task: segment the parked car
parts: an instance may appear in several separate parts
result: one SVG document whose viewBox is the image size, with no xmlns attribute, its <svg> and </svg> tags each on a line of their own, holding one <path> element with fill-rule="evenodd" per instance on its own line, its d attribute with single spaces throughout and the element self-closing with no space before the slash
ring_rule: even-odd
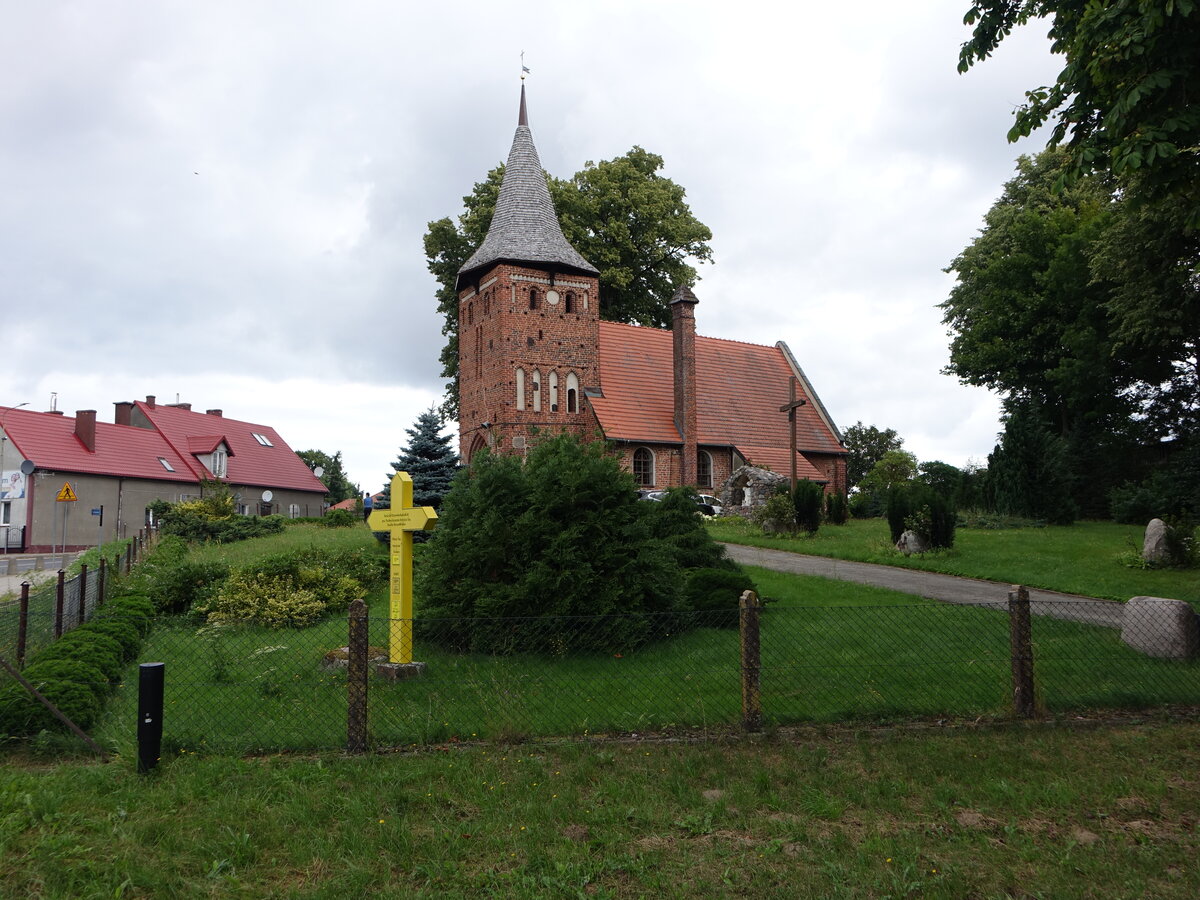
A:
<svg viewBox="0 0 1200 900">
<path fill-rule="evenodd" d="M 696 495 L 696 501 L 700 512 L 706 515 L 721 515 L 722 507 L 718 498 L 710 495 Z M 661 501 L 668 493 L 664 490 L 639 490 L 639 499 L 654 502 Z"/>
</svg>

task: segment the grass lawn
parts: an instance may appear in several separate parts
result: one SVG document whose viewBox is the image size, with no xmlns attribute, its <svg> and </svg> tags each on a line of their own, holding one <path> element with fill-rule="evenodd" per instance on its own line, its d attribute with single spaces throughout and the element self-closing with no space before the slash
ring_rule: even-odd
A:
<svg viewBox="0 0 1200 900">
<path fill-rule="evenodd" d="M 762 697 L 767 724 L 903 719 L 918 716 L 1006 716 L 1010 707 L 1007 615 L 993 610 L 940 604 L 877 588 L 753 569 L 752 576 L 763 593 L 779 599 L 764 612 L 762 631 Z M 740 646 L 736 629 L 701 627 L 632 651 L 616 646 L 611 653 L 561 659 L 529 655 L 504 657 L 451 653 L 417 638 L 416 658 L 429 664 L 423 679 L 393 684 L 373 680 L 370 687 L 370 736 L 377 747 L 396 747 L 444 741 L 663 731 L 687 734 L 718 732 L 741 720 Z M 252 627 L 205 629 L 187 619 L 163 620 L 150 636 L 140 659 L 167 663 L 166 752 L 200 749 L 233 753 L 334 748 L 345 744 L 346 675 L 321 669 L 323 654 L 346 643 L 346 621 L 338 616 L 306 629 L 281 630 Z M 1200 664 L 1149 660 L 1122 644 L 1114 630 L 1037 618 L 1034 631 L 1040 706 L 1047 711 L 1196 702 L 1200 695 Z M 127 755 L 133 752 L 136 684 L 120 687 L 95 735 Z M 381 589 L 371 599 L 372 645 L 387 646 L 387 597 Z"/>
<path fill-rule="evenodd" d="M 448 746 L 402 755 L 235 758 L 180 753 L 151 776 L 137 776 L 129 758 L 104 764 L 13 761 L 0 772 L 0 896 L 17 898 L 334 897 L 845 897 L 1125 897 L 1192 898 L 1200 894 L 1200 835 L 1194 823 L 1200 799 L 1200 723 L 875 730 L 809 728 L 730 743 L 634 742 Z"/>
<path fill-rule="evenodd" d="M 1105 522 L 1082 522 L 1074 525 L 1004 529 L 957 529 L 954 549 L 906 558 L 891 546 L 886 519 L 851 520 L 844 526 L 822 526 L 815 536 L 788 537 L 763 535 L 757 527 L 737 517 L 724 517 L 708 521 L 709 533 L 717 540 L 833 558 L 898 566 L 1030 586 L 1126 602 L 1132 596 L 1158 596 L 1185 600 L 1200 608 L 1200 570 L 1129 568 L 1121 557 L 1140 553 L 1145 528 Z"/>
</svg>

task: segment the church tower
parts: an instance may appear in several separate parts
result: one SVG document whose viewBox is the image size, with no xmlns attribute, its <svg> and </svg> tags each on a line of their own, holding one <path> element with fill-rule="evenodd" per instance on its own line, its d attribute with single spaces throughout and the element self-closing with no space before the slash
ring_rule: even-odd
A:
<svg viewBox="0 0 1200 900">
<path fill-rule="evenodd" d="M 569 431 L 590 435 L 598 426 L 586 397 L 599 391 L 599 271 L 580 255 L 562 233 L 528 123 L 525 90 L 522 83 L 518 123 L 494 214 L 484 241 L 458 272 L 459 397 L 460 453 L 466 463 L 483 446 L 497 453 L 524 453 L 534 433 Z"/>
</svg>

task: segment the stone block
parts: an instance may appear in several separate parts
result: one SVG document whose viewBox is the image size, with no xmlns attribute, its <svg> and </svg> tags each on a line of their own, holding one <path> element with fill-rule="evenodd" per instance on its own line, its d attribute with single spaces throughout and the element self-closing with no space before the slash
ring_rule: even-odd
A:
<svg viewBox="0 0 1200 900">
<path fill-rule="evenodd" d="M 1145 532 L 1142 556 L 1145 561 L 1151 563 L 1162 562 L 1168 558 L 1167 533 L 1167 527 L 1162 519 L 1154 518 L 1148 524 Z"/>
<path fill-rule="evenodd" d="M 1190 604 L 1180 600 L 1154 597 L 1140 596 L 1131 599 L 1124 607 L 1121 637 L 1126 644 L 1153 658 L 1191 659 L 1200 651 L 1200 622 Z"/>
<path fill-rule="evenodd" d="M 406 680 L 423 676 L 425 672 L 427 663 L 421 662 L 397 663 L 383 662 L 376 665 L 375 669 L 377 676 L 385 680 L 394 681 Z"/>
<path fill-rule="evenodd" d="M 914 554 L 922 554 L 930 550 L 924 539 L 917 533 L 910 530 L 903 532 L 895 547 L 906 556 Z"/>
</svg>

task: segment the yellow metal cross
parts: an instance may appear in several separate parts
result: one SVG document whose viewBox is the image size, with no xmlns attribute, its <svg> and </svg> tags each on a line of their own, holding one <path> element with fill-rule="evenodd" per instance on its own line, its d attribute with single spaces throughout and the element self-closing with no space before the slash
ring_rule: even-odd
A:
<svg viewBox="0 0 1200 900">
<path fill-rule="evenodd" d="M 392 508 L 372 511 L 367 521 L 372 531 L 390 531 L 390 599 L 389 662 L 407 664 L 412 662 L 413 612 L 412 562 L 413 531 L 432 531 L 436 525 L 437 515 L 432 507 L 413 507 L 413 484 L 411 476 L 406 472 L 398 472 L 392 477 L 391 488 Z"/>
</svg>

